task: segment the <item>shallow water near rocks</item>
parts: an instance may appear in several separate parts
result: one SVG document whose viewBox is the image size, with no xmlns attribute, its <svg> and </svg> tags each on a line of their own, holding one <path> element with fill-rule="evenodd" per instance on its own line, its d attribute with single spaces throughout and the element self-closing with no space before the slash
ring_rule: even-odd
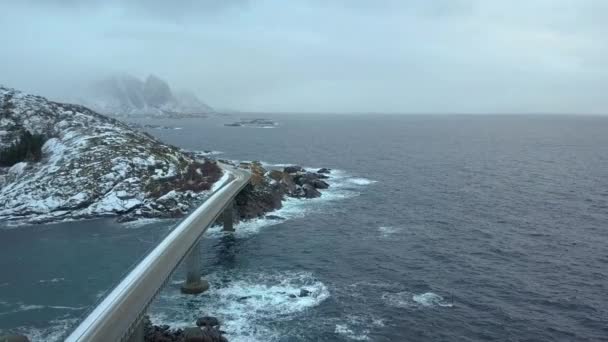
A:
<svg viewBox="0 0 608 342">
<path fill-rule="evenodd" d="M 184 127 L 180 130 L 149 130 L 151 134 L 186 149 L 222 151 L 221 159 L 260 160 L 268 164 L 296 163 L 309 168 L 326 167 L 334 169 L 332 187 L 322 198 L 309 201 L 290 200 L 275 214 L 287 220 L 262 219 L 240 224 L 233 236 L 212 227 L 201 243 L 204 271 L 213 288 L 199 297 L 179 294 L 179 271 L 150 310 L 153 322 L 180 325 L 192 324 L 197 316 L 212 315 L 219 317 L 231 341 L 363 341 L 510 340 L 602 340 L 608 336 L 608 232 L 605 227 L 608 220 L 608 118 L 579 116 L 447 116 L 267 115 L 280 124 L 276 128 L 224 127 L 221 119 L 156 120 L 159 125 Z M 139 258 L 168 232 L 174 221 L 157 221 L 124 226 L 107 219 L 42 226 L 25 226 L 0 230 L 0 330 L 26 332 L 39 341 L 58 339 Z M 302 288 L 312 292 L 307 298 L 297 296 Z"/>
</svg>

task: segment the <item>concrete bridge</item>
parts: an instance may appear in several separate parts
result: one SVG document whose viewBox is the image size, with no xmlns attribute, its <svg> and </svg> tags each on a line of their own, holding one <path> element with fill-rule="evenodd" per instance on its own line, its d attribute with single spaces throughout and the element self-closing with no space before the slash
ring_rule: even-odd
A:
<svg viewBox="0 0 608 342">
<path fill-rule="evenodd" d="M 220 165 L 230 176 L 228 182 L 215 192 L 199 207 L 186 218 L 153 249 L 90 313 L 65 340 L 72 342 L 89 342 L 127 341 L 140 342 L 144 340 L 143 319 L 149 306 L 177 268 L 182 262 L 186 262 L 187 274 L 182 290 L 185 293 L 200 293 L 209 288 L 209 284 L 201 278 L 199 239 L 208 228 L 218 219 L 222 219 L 225 231 L 233 231 L 232 205 L 234 198 L 249 182 L 251 175 L 248 171 L 225 165 Z"/>
</svg>

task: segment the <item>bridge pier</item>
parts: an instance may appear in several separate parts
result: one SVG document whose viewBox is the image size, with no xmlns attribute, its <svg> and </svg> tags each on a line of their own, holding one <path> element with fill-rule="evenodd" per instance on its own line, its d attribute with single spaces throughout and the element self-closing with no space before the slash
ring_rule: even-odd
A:
<svg viewBox="0 0 608 342">
<path fill-rule="evenodd" d="M 186 264 L 186 269 L 187 273 L 185 282 L 181 285 L 181 292 L 187 294 L 198 294 L 203 292 L 209 289 L 209 283 L 205 280 L 201 278 L 201 253 L 199 243 L 197 242 L 189 253 L 185 260 Z"/>
<path fill-rule="evenodd" d="M 223 225 L 223 231 L 230 232 L 234 232 L 233 211 L 233 205 L 232 200 L 224 210 L 222 215 Z"/>
</svg>

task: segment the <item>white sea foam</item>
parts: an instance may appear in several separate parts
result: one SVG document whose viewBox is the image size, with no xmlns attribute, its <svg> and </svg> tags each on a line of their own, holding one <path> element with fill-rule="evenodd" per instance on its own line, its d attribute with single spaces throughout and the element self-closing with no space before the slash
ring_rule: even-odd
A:
<svg viewBox="0 0 608 342">
<path fill-rule="evenodd" d="M 426 293 L 414 295 L 412 298 L 415 302 L 423 306 L 428 307 L 436 306 L 445 307 L 452 307 L 452 303 L 445 302 L 443 297 L 437 294 L 430 292 L 426 292 Z"/>
<path fill-rule="evenodd" d="M 151 317 L 153 322 L 157 324 L 167 324 L 177 327 L 191 326 L 197 317 L 211 313 L 219 318 L 222 322 L 222 329 L 227 331 L 227 336 L 230 341 L 270 341 L 280 339 L 281 335 L 268 324 L 277 321 L 288 321 L 293 319 L 294 315 L 316 306 L 331 296 L 327 287 L 310 273 L 304 272 L 248 273 L 219 272 L 205 276 L 212 285 L 213 289 L 197 299 L 179 293 L 178 289 L 174 288 L 167 290 L 161 294 L 158 308 L 153 308 Z M 298 297 L 302 288 L 311 292 L 308 296 Z"/>
<path fill-rule="evenodd" d="M 18 303 L 18 308 L 15 310 L 11 311 L 11 313 L 21 312 L 25 311 L 40 310 L 46 309 L 63 310 L 74 311 L 83 310 L 87 308 L 85 307 L 78 307 L 66 306 L 48 305 L 30 304 Z"/>
<path fill-rule="evenodd" d="M 405 291 L 401 292 L 393 293 L 388 292 L 384 292 L 381 297 L 384 302 L 390 306 L 404 308 L 408 308 L 413 306 L 416 304 L 412 300 L 412 293 Z"/>
<path fill-rule="evenodd" d="M 42 305 L 23 304 L 20 304 L 18 310 L 15 310 L 15 312 L 23 311 L 27 311 L 44 309 L 46 307 Z"/>
<path fill-rule="evenodd" d="M 144 227 L 153 224 L 166 221 L 167 222 L 175 221 L 175 219 L 150 218 L 143 218 L 132 221 L 121 223 L 121 224 L 124 228 L 133 229 Z"/>
<path fill-rule="evenodd" d="M 372 320 L 372 324 L 377 327 L 385 327 L 385 321 L 383 319 L 377 318 L 373 318 Z"/>
<path fill-rule="evenodd" d="M 377 181 L 364 178 L 350 178 L 346 180 L 349 182 L 358 185 L 369 185 L 377 182 Z"/>
<path fill-rule="evenodd" d="M 402 230 L 400 229 L 402 228 L 387 226 L 382 226 L 378 227 L 378 229 L 381 234 L 382 237 L 384 238 L 388 238 L 397 233 Z"/>
<path fill-rule="evenodd" d="M 337 334 L 343 335 L 349 339 L 359 341 L 364 341 L 369 340 L 369 337 L 367 336 L 368 330 L 365 330 L 363 333 L 359 334 L 355 333 L 347 324 L 336 324 L 335 331 L 333 331 Z"/>
<path fill-rule="evenodd" d="M 414 294 L 403 290 L 402 292 L 392 293 L 387 292 L 383 293 L 381 297 L 386 304 L 390 306 L 402 308 L 410 308 L 433 307 L 452 307 L 453 305 L 445 301 L 443 297 L 432 292 L 428 292 L 419 294 Z"/>
<path fill-rule="evenodd" d="M 336 327 L 334 332 L 346 337 L 351 340 L 356 340 L 360 341 L 365 340 L 370 340 L 369 336 L 370 332 L 370 327 L 379 328 L 386 326 L 384 320 L 368 313 L 367 315 L 346 315 L 346 322 L 341 321 L 335 325 Z"/>
<path fill-rule="evenodd" d="M 56 283 L 60 282 L 65 281 L 65 278 L 54 278 L 50 279 L 44 279 L 37 281 L 40 283 Z"/>
</svg>

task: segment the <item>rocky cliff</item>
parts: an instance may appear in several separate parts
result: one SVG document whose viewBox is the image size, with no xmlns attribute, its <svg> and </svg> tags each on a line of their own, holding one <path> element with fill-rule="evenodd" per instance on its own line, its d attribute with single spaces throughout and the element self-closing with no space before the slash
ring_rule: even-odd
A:
<svg viewBox="0 0 608 342">
<path fill-rule="evenodd" d="M 212 160 L 197 160 L 174 147 L 162 143 L 149 135 L 131 129 L 121 122 L 96 113 L 82 106 L 53 102 L 38 96 L 29 95 L 13 89 L 0 87 L 0 153 L 19 143 L 18 139 L 26 132 L 32 135 L 44 137 L 40 158 L 33 159 L 27 153 L 21 161 L 0 169 L 0 221 L 41 222 L 109 215 L 123 215 L 128 218 L 147 217 L 179 217 L 204 195 L 221 176 L 221 171 Z"/>
</svg>

